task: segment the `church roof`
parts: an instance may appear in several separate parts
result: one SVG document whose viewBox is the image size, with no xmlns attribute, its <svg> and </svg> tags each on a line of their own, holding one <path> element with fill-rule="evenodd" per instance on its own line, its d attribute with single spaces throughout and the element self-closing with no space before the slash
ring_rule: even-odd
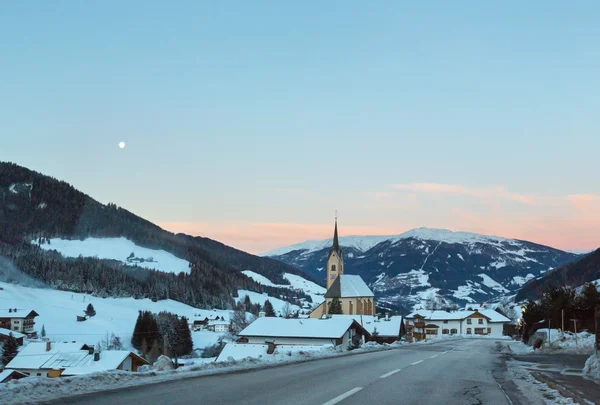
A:
<svg viewBox="0 0 600 405">
<path fill-rule="evenodd" d="M 336 297 L 340 298 L 357 297 L 374 297 L 373 293 L 360 276 L 356 275 L 352 275 L 340 274 L 335 280 L 325 294 L 325 298 L 332 298 Z"/>
<path fill-rule="evenodd" d="M 330 248 L 329 255 L 330 257 L 332 252 L 337 252 L 340 257 L 342 253 L 342 252 L 341 248 L 339 244 L 338 232 L 337 223 L 337 218 L 336 216 L 335 223 L 333 241 L 332 247 Z"/>
</svg>

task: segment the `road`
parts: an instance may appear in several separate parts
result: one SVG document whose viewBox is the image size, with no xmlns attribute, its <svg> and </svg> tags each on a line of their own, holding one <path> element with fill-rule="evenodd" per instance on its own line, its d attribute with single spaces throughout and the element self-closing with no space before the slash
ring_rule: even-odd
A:
<svg viewBox="0 0 600 405">
<path fill-rule="evenodd" d="M 411 345 L 392 350 L 358 354 L 245 372 L 180 380 L 115 391 L 93 394 L 51 402 L 51 404 L 88 405 L 142 404 L 147 405 L 186 405 L 190 404 L 265 405 L 289 404 L 308 405 L 362 405 L 372 403 L 380 405 L 391 404 L 442 404 L 446 405 L 485 404 L 509 404 L 508 399 L 494 378 L 493 371 L 501 366 L 495 341 L 487 339 L 465 339 L 428 345 Z"/>
</svg>

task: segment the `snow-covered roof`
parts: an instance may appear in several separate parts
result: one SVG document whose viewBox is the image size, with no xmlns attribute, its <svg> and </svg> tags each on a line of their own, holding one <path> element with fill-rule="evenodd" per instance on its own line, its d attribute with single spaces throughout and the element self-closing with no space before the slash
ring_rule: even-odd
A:
<svg viewBox="0 0 600 405">
<path fill-rule="evenodd" d="M 338 276 L 324 296 L 327 298 L 331 298 L 336 297 L 340 298 L 357 297 L 373 297 L 374 294 L 364 281 L 361 276 L 343 274 Z"/>
<path fill-rule="evenodd" d="M 289 337 L 322 338 L 340 338 L 356 321 L 352 318 L 305 319 L 290 319 L 271 317 L 263 317 L 259 318 L 239 333 L 239 336 Z"/>
<path fill-rule="evenodd" d="M 86 345 L 81 343 L 69 342 L 64 342 L 52 343 L 49 351 L 46 350 L 46 342 L 31 342 L 21 350 L 18 355 L 5 367 L 9 369 L 64 369 L 62 376 L 71 375 L 87 374 L 101 371 L 114 370 L 130 355 L 135 355 L 128 351 L 104 351 L 99 354 L 99 359 L 94 362 L 94 354 L 90 354 Z"/>
<path fill-rule="evenodd" d="M 99 360 L 94 361 L 94 355 L 86 355 L 76 366 L 66 367 L 61 375 L 65 376 L 87 374 L 97 372 L 113 370 L 117 369 L 126 358 L 133 353 L 129 351 L 102 351 L 100 354 Z"/>
<path fill-rule="evenodd" d="M 373 334 L 376 328 L 378 334 L 382 337 L 393 336 L 399 336 L 402 322 L 402 316 L 393 316 L 388 318 L 388 320 L 374 316 L 360 315 L 332 315 L 332 319 L 345 317 L 353 319 L 358 323 L 362 325 L 364 329 Z"/>
<path fill-rule="evenodd" d="M 422 316 L 426 320 L 462 320 L 476 313 L 478 313 L 488 318 L 490 322 L 510 322 L 510 320 L 494 310 L 486 309 L 485 310 L 473 311 L 454 311 L 450 312 L 439 310 L 424 310 L 416 311 L 406 316 L 407 319 L 413 319 L 417 314 Z"/>
<path fill-rule="evenodd" d="M 18 339 L 26 337 L 27 335 L 21 333 L 16 331 L 12 331 L 8 329 L 2 328 L 0 328 L 0 335 L 3 335 L 8 336 L 12 333 L 13 336 Z"/>
<path fill-rule="evenodd" d="M 88 354 L 88 350 L 82 350 L 86 345 L 74 342 L 51 342 L 51 346 L 49 351 L 46 350 L 46 342 L 31 342 L 22 349 L 12 361 L 7 364 L 6 368 L 17 369 L 51 369 L 62 364 L 70 364 L 81 360 L 82 355 Z"/>
<path fill-rule="evenodd" d="M 5 369 L 4 371 L 0 371 L 0 383 L 1 383 L 8 378 L 14 373 L 18 373 L 18 375 L 20 375 L 24 377 L 26 377 L 28 376 L 18 371 L 14 370 Z"/>
<path fill-rule="evenodd" d="M 33 313 L 34 317 L 40 315 L 38 314 L 34 311 L 30 309 L 18 309 L 15 311 L 12 309 L 0 309 L 0 318 L 15 318 L 13 319 L 21 318 L 25 318 L 31 314 Z"/>
</svg>

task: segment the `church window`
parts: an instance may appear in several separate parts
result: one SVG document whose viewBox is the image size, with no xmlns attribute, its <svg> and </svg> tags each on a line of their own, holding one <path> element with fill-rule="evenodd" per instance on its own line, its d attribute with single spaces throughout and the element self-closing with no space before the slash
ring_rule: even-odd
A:
<svg viewBox="0 0 600 405">
<path fill-rule="evenodd" d="M 334 263 L 331 267 L 331 271 L 334 272 L 336 271 L 336 266 Z"/>
</svg>

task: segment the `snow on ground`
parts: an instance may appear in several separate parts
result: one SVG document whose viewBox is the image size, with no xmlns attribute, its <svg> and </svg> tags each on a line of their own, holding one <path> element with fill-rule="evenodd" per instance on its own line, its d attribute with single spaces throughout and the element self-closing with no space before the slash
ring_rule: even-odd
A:
<svg viewBox="0 0 600 405">
<path fill-rule="evenodd" d="M 512 353 L 518 354 L 520 355 L 533 353 L 534 351 L 533 347 L 528 345 L 521 341 L 510 341 L 512 342 L 507 342 L 506 344 Z"/>
<path fill-rule="evenodd" d="M 583 376 L 586 378 L 592 379 L 600 381 L 600 358 L 593 353 L 588 359 L 585 364 L 583 371 Z"/>
<path fill-rule="evenodd" d="M 142 247 L 123 237 L 118 238 L 87 238 L 83 240 L 50 239 L 50 243 L 43 243 L 40 247 L 46 250 L 56 250 L 66 257 L 97 257 L 101 259 L 113 259 L 129 265 L 136 265 L 140 267 L 179 274 L 181 272 L 190 273 L 190 262 L 179 258 L 170 253 L 163 250 L 155 250 Z M 35 240 L 31 243 L 38 244 Z M 130 257 L 133 252 L 134 256 Z"/>
<path fill-rule="evenodd" d="M 246 295 L 248 295 L 252 303 L 257 303 L 262 306 L 266 300 L 269 300 L 273 307 L 277 315 L 283 314 L 283 310 L 287 303 L 289 306 L 291 311 L 298 311 L 302 309 L 295 305 L 289 303 L 278 298 L 271 297 L 266 293 L 259 293 L 247 290 L 238 290 L 238 298 L 235 300 L 238 302 L 243 302 Z"/>
<path fill-rule="evenodd" d="M 319 304 L 324 300 L 324 296 L 326 289 L 313 282 L 307 280 L 300 276 L 289 273 L 284 273 L 283 276 L 291 284 L 276 284 L 272 282 L 267 278 L 259 274 L 249 270 L 246 270 L 241 272 L 256 281 L 258 283 L 267 286 L 283 288 L 295 290 L 299 289 L 311 297 L 313 307 Z"/>
<path fill-rule="evenodd" d="M 511 284 L 514 284 L 520 286 L 524 285 L 527 282 L 535 277 L 532 273 L 528 273 L 525 277 L 517 276 L 513 277 Z"/>
<path fill-rule="evenodd" d="M 509 291 L 499 283 L 494 280 L 486 274 L 482 273 L 481 274 L 477 275 L 483 279 L 483 284 L 492 289 L 499 292 L 504 293 L 508 293 Z"/>
<path fill-rule="evenodd" d="M 35 318 L 35 329 L 40 333 L 43 324 L 49 338 L 58 341 L 70 341 L 74 340 L 89 344 L 95 344 L 108 334 L 114 333 L 119 336 L 127 348 L 131 349 L 130 343 L 132 332 L 140 310 L 149 310 L 155 313 L 162 311 L 168 311 L 182 316 L 186 316 L 191 323 L 194 318 L 202 319 L 206 317 L 223 316 L 227 322 L 230 317 L 230 310 L 204 310 L 195 308 L 173 300 L 165 300 L 154 302 L 149 299 L 117 298 L 99 298 L 84 294 L 61 291 L 51 289 L 31 288 L 0 282 L 0 308 L 34 309 L 40 316 Z M 221 334 L 207 331 L 191 332 L 195 348 L 202 348 L 209 344 L 215 344 Z M 84 315 L 83 311 L 90 302 L 96 310 L 96 315 L 83 322 L 76 322 L 76 315 Z"/>
<path fill-rule="evenodd" d="M 526 398 L 527 403 L 535 404 L 533 403 L 551 405 L 566 404 L 574 404 L 573 399 L 563 397 L 560 392 L 539 381 L 531 375 L 531 373 L 516 362 L 512 361 L 507 362 L 508 368 L 507 374 L 510 378 L 517 386 L 522 395 Z"/>
<path fill-rule="evenodd" d="M 540 349 L 541 352 L 552 353 L 560 352 L 561 353 L 583 353 L 585 354 L 593 352 L 595 343 L 595 335 L 585 331 L 575 334 L 570 332 L 558 333 L 553 330 L 551 333 L 549 342 L 545 342 Z"/>
</svg>

